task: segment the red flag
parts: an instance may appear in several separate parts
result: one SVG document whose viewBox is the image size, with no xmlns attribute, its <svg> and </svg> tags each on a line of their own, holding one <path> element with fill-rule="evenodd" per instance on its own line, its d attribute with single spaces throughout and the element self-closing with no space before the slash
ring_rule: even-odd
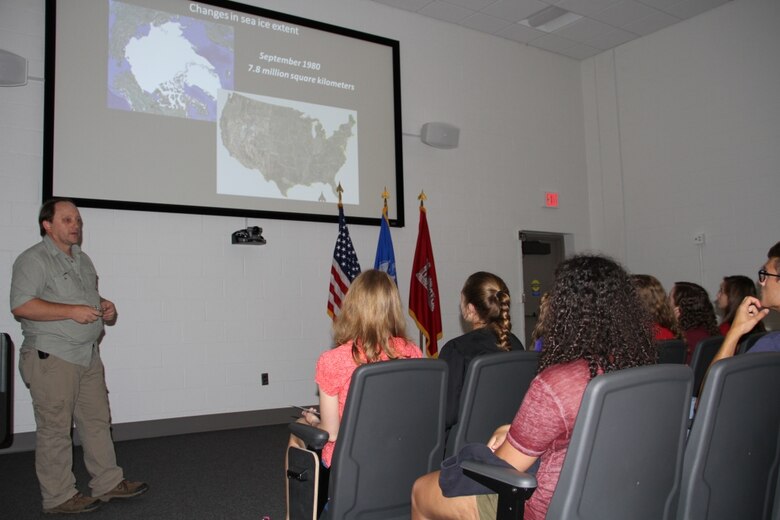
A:
<svg viewBox="0 0 780 520">
<path fill-rule="evenodd" d="M 409 313 L 426 339 L 427 352 L 430 357 L 436 357 L 438 352 L 437 342 L 442 336 L 442 328 L 438 287 L 433 254 L 427 220 L 426 209 L 421 204 L 418 235 L 414 258 L 410 286 Z"/>
</svg>

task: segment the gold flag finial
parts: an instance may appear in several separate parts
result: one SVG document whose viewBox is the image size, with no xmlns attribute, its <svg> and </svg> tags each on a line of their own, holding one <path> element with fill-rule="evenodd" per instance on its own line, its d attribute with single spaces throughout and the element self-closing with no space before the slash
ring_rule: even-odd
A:
<svg viewBox="0 0 780 520">
<path fill-rule="evenodd" d="M 382 192 L 382 198 L 384 199 L 385 203 L 383 207 L 382 206 L 382 211 L 386 216 L 387 214 L 387 201 L 390 197 L 390 193 L 391 192 L 387 191 L 387 186 L 385 186 L 385 191 Z"/>
<path fill-rule="evenodd" d="M 338 196 L 338 206 L 341 207 L 343 206 L 342 201 L 342 193 L 344 191 L 339 181 L 337 188 L 336 189 Z"/>
<path fill-rule="evenodd" d="M 420 207 L 424 207 L 424 201 L 427 200 L 427 196 L 425 194 L 423 189 L 420 193 L 419 197 L 418 195 L 418 199 L 420 202 Z"/>
</svg>

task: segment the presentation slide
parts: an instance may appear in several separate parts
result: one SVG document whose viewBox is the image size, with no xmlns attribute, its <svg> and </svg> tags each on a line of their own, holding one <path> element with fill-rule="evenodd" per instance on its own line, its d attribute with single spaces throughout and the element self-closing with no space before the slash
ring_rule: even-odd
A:
<svg viewBox="0 0 780 520">
<path fill-rule="evenodd" d="M 44 196 L 67 196 L 86 206 L 336 222 L 340 185 L 345 212 L 353 223 L 378 224 L 385 188 L 392 194 L 388 202 L 391 224 L 403 226 L 399 56 L 397 41 L 232 2 L 194 2 L 179 0 L 47 0 L 46 117 L 44 164 Z"/>
</svg>

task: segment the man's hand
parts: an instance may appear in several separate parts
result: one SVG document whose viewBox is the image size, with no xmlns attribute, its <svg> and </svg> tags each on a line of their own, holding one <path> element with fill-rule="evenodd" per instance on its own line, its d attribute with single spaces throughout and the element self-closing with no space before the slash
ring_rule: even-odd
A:
<svg viewBox="0 0 780 520">
<path fill-rule="evenodd" d="M 104 323 L 108 324 L 112 324 L 115 322 L 117 315 L 116 309 L 114 303 L 110 301 L 105 299 L 101 299 L 101 304 L 102 316 Z"/>
<path fill-rule="evenodd" d="M 80 324 L 87 324 L 95 322 L 102 317 L 102 312 L 94 307 L 87 305 L 70 305 L 70 319 Z"/>
</svg>

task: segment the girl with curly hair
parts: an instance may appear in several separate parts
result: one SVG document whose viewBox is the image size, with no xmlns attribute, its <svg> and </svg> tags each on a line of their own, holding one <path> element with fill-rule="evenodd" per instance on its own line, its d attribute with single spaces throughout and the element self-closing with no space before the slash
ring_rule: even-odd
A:
<svg viewBox="0 0 780 520">
<path fill-rule="evenodd" d="M 653 320 L 653 335 L 655 341 L 659 341 L 675 339 L 683 339 L 682 333 L 679 327 L 673 310 L 670 304 L 666 293 L 662 285 L 658 279 L 651 275 L 643 274 L 635 274 L 630 277 L 635 286 L 639 297 L 643 304 L 650 314 Z"/>
<path fill-rule="evenodd" d="M 521 471 L 525 471 L 540 458 L 541 463 L 536 476 L 539 486 L 525 505 L 525 520 L 540 520 L 544 518 L 558 480 L 582 397 L 587 383 L 600 374 L 631 367 L 653 364 L 657 358 L 651 332 L 651 319 L 641 303 L 626 271 L 613 260 L 602 256 L 580 255 L 565 261 L 558 267 L 550 294 L 538 374 L 531 384 L 512 423 L 498 428 L 488 445 L 496 455 Z M 412 518 L 417 520 L 459 518 L 496 518 L 497 495 L 460 496 L 446 497 L 439 484 L 439 471 L 418 478 L 412 492 Z"/>
<path fill-rule="evenodd" d="M 721 335 L 725 336 L 728 332 L 734 319 L 737 309 L 746 296 L 754 297 L 758 296 L 755 284 L 749 277 L 741 275 L 725 276 L 721 283 L 715 300 L 719 311 L 723 314 L 723 318 L 719 326 L 719 331 Z M 758 322 L 754 328 L 747 334 L 766 331 L 763 322 Z"/>
<path fill-rule="evenodd" d="M 524 349 L 522 343 L 511 331 L 512 327 L 510 313 L 511 300 L 508 288 L 502 279 L 494 274 L 480 271 L 473 274 L 467 279 L 461 292 L 461 313 L 464 320 L 470 327 L 470 331 L 447 342 L 440 352 L 439 359 L 445 360 L 449 368 L 448 379 L 446 425 L 448 429 L 457 422 L 462 388 L 468 366 L 474 358 L 483 354 Z"/>
<path fill-rule="evenodd" d="M 691 282 L 676 282 L 670 292 L 670 301 L 683 333 L 688 348 L 686 362 L 690 364 L 695 349 L 700 340 L 719 335 L 716 318 L 713 306 L 705 289 L 699 285 Z"/>
</svg>

